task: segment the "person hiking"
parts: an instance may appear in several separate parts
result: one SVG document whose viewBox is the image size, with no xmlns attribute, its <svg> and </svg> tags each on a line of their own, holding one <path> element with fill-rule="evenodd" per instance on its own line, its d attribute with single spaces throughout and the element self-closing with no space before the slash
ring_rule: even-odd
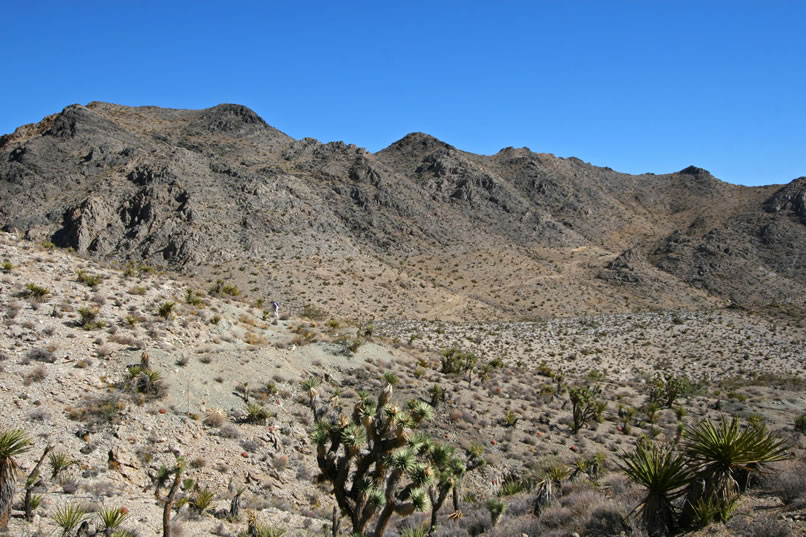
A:
<svg viewBox="0 0 806 537">
<path fill-rule="evenodd" d="M 279 303 L 273 300 L 272 304 L 273 312 L 275 320 L 275 322 L 279 320 Z"/>
</svg>

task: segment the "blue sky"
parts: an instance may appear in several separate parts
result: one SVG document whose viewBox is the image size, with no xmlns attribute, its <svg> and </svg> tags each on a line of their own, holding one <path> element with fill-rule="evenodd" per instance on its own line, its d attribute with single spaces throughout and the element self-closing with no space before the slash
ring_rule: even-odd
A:
<svg viewBox="0 0 806 537">
<path fill-rule="evenodd" d="M 806 2 L 681 0 L 409 1 L 170 2 L 158 1 L 48 2 L 8 2 L 0 15 L 0 46 L 4 52 L 0 98 L 0 133 L 12 132 L 18 125 L 34 122 L 71 104 L 102 100 L 128 105 L 154 105 L 176 108 L 202 108 L 229 101 L 251 107 L 269 123 L 297 139 L 308 136 L 324 141 L 341 140 L 377 151 L 412 131 L 424 131 L 463 150 L 490 155 L 507 146 L 522 146 L 630 173 L 675 171 L 692 164 L 707 169 L 722 180 L 746 185 L 784 183 L 806 173 Z"/>
</svg>

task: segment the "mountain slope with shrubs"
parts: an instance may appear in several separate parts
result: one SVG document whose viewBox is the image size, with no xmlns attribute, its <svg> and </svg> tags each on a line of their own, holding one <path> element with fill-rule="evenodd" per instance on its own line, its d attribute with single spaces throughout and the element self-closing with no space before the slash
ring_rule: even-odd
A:
<svg viewBox="0 0 806 537">
<path fill-rule="evenodd" d="M 806 272 L 803 177 L 787 185 L 749 188 L 727 184 L 694 166 L 671 174 L 628 175 L 573 159 L 508 147 L 491 156 L 468 153 L 422 133 L 412 133 L 375 154 L 341 142 L 322 143 L 309 137 L 298 141 L 270 126 L 245 106 L 226 104 L 203 110 L 179 110 L 94 103 L 73 106 L 0 138 L 0 228 L 20 231 L 32 240 L 51 242 L 103 261 L 134 261 L 232 281 L 241 287 L 278 295 L 297 311 L 309 304 L 347 317 L 454 320 L 514 320 L 679 308 L 691 310 L 729 304 L 804 307 Z"/>
<path fill-rule="evenodd" d="M 103 265 L 77 253 L 3 232 L 0 236 L 0 403 L 2 407 L 0 461 L 10 491 L 10 535 L 73 535 L 80 531 L 125 535 L 268 535 L 313 536 L 364 528 L 365 535 L 514 535 L 631 535 L 676 533 L 743 536 L 802 535 L 806 526 L 803 370 L 804 321 L 793 312 L 731 308 L 586 316 L 518 323 L 470 323 L 390 320 L 358 324 L 312 306 L 274 320 L 268 298 L 223 279 L 169 273 L 141 263 Z M 679 461 L 680 478 L 667 483 L 666 499 L 650 497 L 645 488 L 665 460 Z M 714 465 L 724 443 L 749 447 L 733 456 L 731 466 Z M 705 471 L 722 488 L 691 489 Z M 668 513 L 647 521 L 648 506 L 662 504 Z M 369 481 L 339 470 L 365 468 Z"/>
</svg>

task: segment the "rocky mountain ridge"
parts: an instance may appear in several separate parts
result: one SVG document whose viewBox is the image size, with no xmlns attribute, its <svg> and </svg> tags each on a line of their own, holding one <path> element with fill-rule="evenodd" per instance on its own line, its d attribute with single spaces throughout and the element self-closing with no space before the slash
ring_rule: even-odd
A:
<svg viewBox="0 0 806 537">
<path fill-rule="evenodd" d="M 298 309 L 310 304 L 355 317 L 523 318 L 674 307 L 693 309 L 732 302 L 747 306 L 777 304 L 803 307 L 806 285 L 806 177 L 784 186 L 744 187 L 725 183 L 695 166 L 671 174 L 634 176 L 523 148 L 506 148 L 491 156 L 469 154 L 423 133 L 412 133 L 375 154 L 341 142 L 322 143 L 310 138 L 296 140 L 275 129 L 246 107 L 228 104 L 204 110 L 176 110 L 97 103 L 74 105 L 0 139 L 0 228 L 23 231 L 31 240 L 49 241 L 105 261 L 140 261 L 213 279 L 232 279 L 256 294 L 276 296 Z"/>
</svg>

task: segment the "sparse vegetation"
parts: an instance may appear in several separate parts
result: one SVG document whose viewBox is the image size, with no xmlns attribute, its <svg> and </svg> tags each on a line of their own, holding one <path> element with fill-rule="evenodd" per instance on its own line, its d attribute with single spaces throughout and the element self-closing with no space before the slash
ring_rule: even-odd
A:
<svg viewBox="0 0 806 537">
<path fill-rule="evenodd" d="M 297 318 L 301 306 L 323 288 L 294 276 L 298 296 L 283 298 L 290 322 L 273 325 L 271 314 L 261 321 L 265 285 L 249 280 L 250 266 L 235 275 L 226 263 L 213 275 L 171 281 L 166 273 L 128 282 L 83 256 L 30 249 L 36 259 L 4 245 L 16 267 L 3 275 L 0 318 L 8 336 L 0 344 L 1 397 L 9 423 L 24 423 L 37 443 L 52 439 L 58 449 L 32 470 L 42 449 L 15 458 L 31 474 L 19 484 L 10 534 L 54 533 L 56 508 L 73 503 L 84 509 L 90 535 L 153 534 L 175 475 L 169 456 L 184 453 L 192 479 L 182 476 L 167 519 L 173 536 L 202 534 L 231 535 L 248 532 L 245 511 L 270 512 L 269 527 L 255 522 L 253 532 L 285 531 L 289 534 L 351 534 L 353 519 L 340 510 L 333 486 L 311 454 L 320 447 L 305 441 L 305 429 L 324 430 L 325 459 L 338 467 L 348 444 L 358 447 L 342 490 L 371 492 L 360 513 L 371 513 L 362 533 L 375 533 L 387 507 L 387 485 L 396 473 L 386 534 L 448 536 L 643 534 L 644 512 L 624 518 L 650 492 L 613 468 L 613 453 L 661 449 L 680 459 L 691 478 L 668 494 L 672 522 L 655 524 L 654 533 L 686 531 L 709 524 L 742 536 L 805 527 L 797 515 L 806 497 L 802 474 L 804 418 L 794 404 L 804 386 L 798 352 L 805 340 L 800 318 L 734 309 L 707 309 L 674 313 L 660 310 L 547 319 L 539 314 L 516 323 L 401 320 L 377 315 L 370 326 L 365 302 L 357 319 L 342 314 L 344 305 L 327 297 L 319 302 L 336 309 L 322 321 Z M 747 420 L 738 431 L 755 430 L 794 442 L 783 449 L 796 459 L 773 464 L 750 462 L 735 467 L 726 493 L 714 493 L 705 483 L 686 505 L 696 475 L 701 483 L 730 480 L 700 473 L 689 454 L 694 428 L 710 420 L 719 431 L 721 414 L 729 431 L 732 414 Z M 372 461 L 362 484 L 351 479 L 374 446 L 371 429 L 393 419 L 385 440 L 395 441 L 401 429 L 406 443 L 390 452 L 379 482 Z M 140 481 L 145 475 L 160 482 L 156 501 L 136 501 L 137 511 L 112 529 L 102 521 L 109 502 L 142 497 Z M 402 273 L 384 275 L 360 264 L 354 271 L 386 292 L 411 284 Z M 249 301 L 201 295 L 219 277 L 251 291 Z M 573 399 L 583 385 L 596 403 L 575 432 Z M 28 281 L 44 282 L 55 300 L 47 306 L 22 298 Z M 93 333 L 81 330 L 81 303 L 106 320 Z M 392 387 L 400 403 L 388 402 L 378 419 L 379 387 Z M 173 301 L 174 322 L 159 322 L 159 305 Z M 102 282 L 93 290 L 75 278 L 78 268 Z M 492 495 L 502 503 L 502 515 L 495 521 L 486 501 Z M 338 344 L 365 343 L 354 356 Z M 429 313 L 426 295 L 411 307 Z M 339 288 L 342 277 L 330 276 L 330 289 Z M 131 366 L 144 351 L 153 358 Z M 356 291 L 345 273 L 344 290 Z M 141 286 L 142 294 L 126 293 L 133 285 Z M 450 288 L 428 285 L 436 295 Z M 355 425 L 366 439 L 354 441 Z M 477 357 L 468 368 L 465 352 Z M 274 282 L 283 290 L 285 274 Z"/>
</svg>

